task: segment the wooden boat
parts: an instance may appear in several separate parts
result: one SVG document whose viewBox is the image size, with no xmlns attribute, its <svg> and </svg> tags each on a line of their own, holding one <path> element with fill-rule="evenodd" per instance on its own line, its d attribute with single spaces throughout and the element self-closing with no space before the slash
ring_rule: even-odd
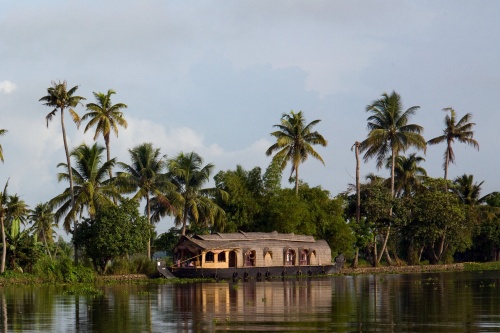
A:
<svg viewBox="0 0 500 333">
<path fill-rule="evenodd" d="M 315 240 L 312 236 L 289 234 L 280 234 L 275 231 L 270 233 L 254 232 L 220 233 L 208 235 L 196 235 L 192 237 L 182 236 L 174 249 L 174 265 L 167 268 L 163 262 L 158 261 L 158 271 L 166 277 L 193 278 L 213 278 L 220 279 L 243 278 L 265 278 L 281 276 L 330 274 L 338 271 L 343 267 L 344 261 L 343 256 L 339 256 L 332 265 L 331 250 L 325 240 Z"/>
</svg>

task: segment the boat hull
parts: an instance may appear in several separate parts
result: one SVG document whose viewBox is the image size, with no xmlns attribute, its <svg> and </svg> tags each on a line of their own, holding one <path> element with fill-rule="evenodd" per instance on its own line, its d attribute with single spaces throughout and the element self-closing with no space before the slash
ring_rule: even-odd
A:
<svg viewBox="0 0 500 333">
<path fill-rule="evenodd" d="M 338 273 L 342 267 L 338 262 L 333 265 L 317 266 L 279 266 L 257 267 L 222 268 L 209 268 L 187 267 L 165 267 L 160 264 L 158 266 L 158 271 L 163 275 L 167 277 L 165 273 L 166 270 L 177 278 L 203 278 L 226 279 L 254 279 L 278 277 L 293 276 L 312 276 Z"/>
</svg>

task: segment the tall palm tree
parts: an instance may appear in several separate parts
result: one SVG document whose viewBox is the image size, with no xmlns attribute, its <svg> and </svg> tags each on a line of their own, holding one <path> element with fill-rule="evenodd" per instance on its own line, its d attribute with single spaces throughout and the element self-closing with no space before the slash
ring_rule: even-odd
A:
<svg viewBox="0 0 500 333">
<path fill-rule="evenodd" d="M 0 161 L 3 162 L 4 162 L 3 149 L 1 145 L 0 146 Z M 2 136 L 6 134 L 7 132 L 8 131 L 4 129 L 0 129 L 0 136 Z"/>
<path fill-rule="evenodd" d="M 65 124 L 64 119 L 64 112 L 67 108 L 74 122 L 79 126 L 80 122 L 80 118 L 73 108 L 80 104 L 85 98 L 75 95 L 75 94 L 79 86 L 74 86 L 68 90 L 66 81 L 58 82 L 52 82 L 52 86 L 47 89 L 47 95 L 42 97 L 39 101 L 44 102 L 43 104 L 54 109 L 46 116 L 47 128 L 49 123 L 56 114 L 58 110 L 60 111 L 61 125 L 62 132 L 65 152 L 69 175 L 70 195 L 72 208 L 74 205 L 74 197 L 73 180 L 70 154 L 67 141 Z M 76 217 L 73 217 L 73 230 L 77 229 L 77 222 Z M 75 262 L 78 263 L 78 256 L 75 250 Z"/>
<path fill-rule="evenodd" d="M 327 141 L 316 131 L 312 132 L 312 128 L 321 120 L 315 120 L 306 125 L 306 121 L 301 110 L 297 113 L 291 110 L 290 114 L 283 114 L 281 118 L 281 124 L 272 125 L 279 129 L 271 134 L 278 141 L 267 149 L 266 155 L 269 156 L 275 152 L 277 152 L 273 158 L 281 163 L 281 170 L 285 169 L 288 162 L 292 163 L 291 177 L 295 171 L 295 186 L 296 194 L 298 194 L 299 176 L 299 164 L 304 162 L 310 155 L 325 164 L 321 156 L 313 149 L 312 145 L 320 145 L 324 147 L 327 145 Z"/>
<path fill-rule="evenodd" d="M 422 135 L 423 127 L 415 124 L 408 124 L 410 117 L 414 115 L 420 106 L 413 106 L 404 111 L 400 95 L 393 91 L 390 96 L 385 92 L 380 99 L 376 100 L 366 107 L 366 111 L 373 114 L 367 118 L 368 123 L 367 126 L 370 132 L 367 137 L 361 144 L 360 150 L 365 152 L 364 159 L 367 161 L 375 156 L 377 160 L 377 168 L 381 168 L 387 156 L 391 156 L 391 192 L 394 197 L 394 192 L 395 160 L 400 152 L 405 152 L 408 148 L 413 147 L 424 150 L 426 149 L 426 143 Z"/>
<path fill-rule="evenodd" d="M 86 105 L 88 111 L 82 118 L 82 122 L 88 118 L 90 119 L 84 130 L 85 132 L 95 125 L 96 129 L 94 139 L 95 141 L 101 133 L 105 143 L 107 154 L 107 161 L 110 161 L 110 145 L 109 147 L 111 129 L 118 138 L 118 125 L 126 129 L 128 125 L 127 122 L 123 116 L 121 109 L 127 108 L 127 105 L 122 103 L 112 104 L 111 99 L 111 95 L 115 94 L 115 91 L 110 89 L 106 94 L 93 92 L 98 103 L 90 103 Z M 109 174 L 109 178 L 112 178 L 112 172 L 110 169 Z"/>
<path fill-rule="evenodd" d="M 360 182 L 360 165 L 359 152 L 360 142 L 356 141 L 350 150 L 354 149 L 355 153 L 356 163 L 356 185 L 355 183 L 356 189 L 356 223 L 359 227 L 360 223 L 361 215 L 360 211 L 361 207 L 361 203 Z M 360 248 L 356 247 L 356 251 L 352 266 L 353 268 L 357 268 L 358 262 L 359 253 L 359 249 Z"/>
<path fill-rule="evenodd" d="M 149 224 L 152 222 L 151 215 L 151 201 L 152 195 L 164 204 L 162 205 L 170 206 L 174 209 L 170 204 L 169 197 L 164 193 L 169 193 L 173 191 L 174 187 L 164 172 L 166 169 L 166 163 L 165 156 L 161 156 L 160 149 L 154 148 L 152 143 L 143 143 L 129 150 L 132 163 L 128 164 L 120 162 L 118 164 L 125 172 L 118 172 L 116 177 L 117 185 L 126 193 L 131 193 L 135 192 L 133 198 L 137 200 L 146 199 L 146 213 Z M 151 245 L 150 238 L 148 238 L 148 258 L 151 258 Z"/>
<path fill-rule="evenodd" d="M 37 204 L 34 209 L 30 210 L 30 213 L 28 217 L 32 224 L 32 227 L 31 227 L 37 238 L 42 240 L 45 247 L 46 253 L 52 258 L 51 251 L 50 253 L 49 245 L 53 244 L 54 228 L 58 226 L 55 222 L 55 215 L 52 210 L 52 208 L 48 202 Z"/>
<path fill-rule="evenodd" d="M 395 174 L 396 158 L 400 152 L 405 152 L 409 147 L 426 150 L 426 142 L 422 135 L 423 127 L 415 124 L 408 124 L 410 117 L 414 115 L 420 106 L 413 106 L 404 111 L 400 95 L 394 91 L 389 95 L 385 92 L 380 99 L 374 101 L 366 107 L 366 111 L 373 114 L 367 118 L 368 123 L 367 126 L 370 132 L 365 140 L 361 143 L 360 150 L 365 152 L 364 159 L 366 161 L 374 157 L 377 159 L 377 168 L 381 168 L 388 154 L 391 159 L 391 196 L 395 197 Z M 389 224 L 378 262 L 386 249 L 387 242 L 390 232 L 390 226 Z M 392 210 L 388 213 L 392 216 Z"/>
<path fill-rule="evenodd" d="M 70 228 L 70 222 L 73 217 L 78 215 L 81 217 L 86 211 L 91 219 L 94 217 L 98 209 L 106 205 L 114 205 L 113 200 L 120 199 L 120 192 L 107 177 L 109 170 L 112 169 L 115 163 L 115 158 L 109 161 L 103 161 L 103 152 L 105 148 L 96 144 L 90 147 L 85 144 L 82 144 L 74 149 L 70 155 L 75 159 L 76 164 L 72 171 L 74 185 L 74 206 L 71 205 L 71 198 L 70 189 L 67 189 L 62 193 L 50 200 L 49 205 L 55 207 L 59 207 L 55 213 L 56 222 L 64 217 L 64 227 L 67 232 Z M 58 181 L 69 180 L 70 176 L 68 166 L 64 163 L 60 163 L 57 167 L 62 167 L 65 171 L 58 174 Z"/>
<path fill-rule="evenodd" d="M 427 176 L 427 171 L 418 165 L 426 159 L 415 154 L 417 153 L 411 153 L 408 157 L 399 155 L 395 158 L 395 195 L 399 197 L 404 196 L 402 195 L 409 196 L 414 191 L 420 187 Z M 387 158 L 386 168 L 391 168 L 392 158 Z"/>
<path fill-rule="evenodd" d="M 472 117 L 471 113 L 466 113 L 457 123 L 456 116 L 456 111 L 452 108 L 446 108 L 442 110 L 451 114 L 445 116 L 445 127 L 443 130 L 443 135 L 434 138 L 426 142 L 431 145 L 438 144 L 445 141 L 447 145 L 444 155 L 444 161 L 443 165 L 444 171 L 444 180 L 448 180 L 448 171 L 449 163 L 455 163 L 455 156 L 452 145 L 456 139 L 459 143 L 465 143 L 479 150 L 479 143 L 473 138 L 474 134 L 473 128 L 476 123 L 469 122 Z"/>
<path fill-rule="evenodd" d="M 203 166 L 203 160 L 201 156 L 194 152 L 186 154 L 182 152 L 175 157 L 168 160 L 169 175 L 178 192 L 183 197 L 183 206 L 177 215 L 175 221 L 176 225 L 182 225 L 182 235 L 186 235 L 186 228 L 188 221 L 192 224 L 198 224 L 200 221 L 214 225 L 223 221 L 224 212 L 212 199 L 218 195 L 225 201 L 228 197 L 227 192 L 217 188 L 202 188 L 209 180 L 215 166 L 210 163 Z"/>
</svg>

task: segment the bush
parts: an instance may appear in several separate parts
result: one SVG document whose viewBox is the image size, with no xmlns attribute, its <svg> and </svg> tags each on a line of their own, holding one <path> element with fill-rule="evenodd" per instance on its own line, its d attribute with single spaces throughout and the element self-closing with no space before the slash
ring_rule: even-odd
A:
<svg viewBox="0 0 500 333">
<path fill-rule="evenodd" d="M 33 271 L 35 275 L 47 282 L 54 282 L 77 283 L 77 282 L 88 283 L 95 281 L 95 274 L 91 268 L 86 267 L 79 265 L 80 266 L 75 266 L 70 258 L 51 259 L 48 257 L 42 257 L 35 265 Z"/>
<path fill-rule="evenodd" d="M 136 255 L 129 258 L 123 257 L 117 258 L 111 262 L 111 263 L 107 268 L 107 273 L 111 275 L 137 274 L 142 274 L 151 275 L 157 272 L 156 266 L 156 262 L 149 260 L 146 256 L 140 255 Z"/>
</svg>

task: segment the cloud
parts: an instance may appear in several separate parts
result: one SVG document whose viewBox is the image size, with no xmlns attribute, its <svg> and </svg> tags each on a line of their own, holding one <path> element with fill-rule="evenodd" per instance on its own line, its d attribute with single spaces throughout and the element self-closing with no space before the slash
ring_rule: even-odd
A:
<svg viewBox="0 0 500 333">
<path fill-rule="evenodd" d="M 17 88 L 16 84 L 10 81 L 6 80 L 0 82 L 0 92 L 2 92 L 5 94 L 11 94 Z"/>
</svg>

